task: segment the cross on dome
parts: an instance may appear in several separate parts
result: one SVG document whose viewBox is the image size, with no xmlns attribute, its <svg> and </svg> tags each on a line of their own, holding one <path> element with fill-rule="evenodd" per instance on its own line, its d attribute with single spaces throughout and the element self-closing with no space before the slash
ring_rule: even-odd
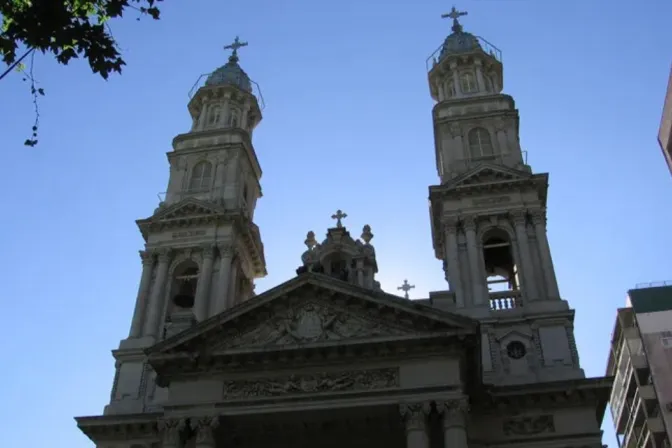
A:
<svg viewBox="0 0 672 448">
<path fill-rule="evenodd" d="M 411 289 L 415 288 L 415 285 L 410 285 L 407 280 L 408 279 L 405 279 L 403 284 L 396 289 L 404 291 L 404 295 L 405 299 L 409 299 L 409 295 L 408 293 Z"/>
<path fill-rule="evenodd" d="M 236 36 L 233 43 L 225 46 L 224 49 L 232 49 L 233 51 L 230 57 L 230 60 L 234 60 L 237 61 L 238 59 L 237 51 L 239 48 L 247 46 L 249 44 L 246 42 L 240 42 L 239 38 L 240 37 Z"/>
<path fill-rule="evenodd" d="M 460 12 L 453 6 L 450 13 L 440 15 L 443 18 L 449 18 L 453 19 L 452 31 L 457 33 L 458 32 L 462 32 L 462 27 L 458 20 L 459 17 L 464 16 L 468 14 L 467 12 Z"/>
<path fill-rule="evenodd" d="M 339 209 L 335 214 L 331 216 L 331 218 L 337 220 L 336 226 L 337 228 L 341 228 L 343 227 L 342 223 L 342 219 L 346 218 L 347 214 L 343 212 Z"/>
</svg>

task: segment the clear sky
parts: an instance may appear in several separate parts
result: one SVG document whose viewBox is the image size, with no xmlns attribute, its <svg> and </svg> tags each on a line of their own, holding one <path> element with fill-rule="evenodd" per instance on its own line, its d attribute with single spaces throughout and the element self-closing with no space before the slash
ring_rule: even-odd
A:
<svg viewBox="0 0 672 448">
<path fill-rule="evenodd" d="M 344 222 L 358 235 L 364 223 L 372 226 L 383 288 L 392 294 L 405 278 L 417 286 L 411 298 L 427 297 L 429 291 L 446 289 L 440 262 L 433 257 L 428 216 L 428 186 L 437 182 L 425 60 L 450 32 L 450 21 L 439 19 L 453 4 L 437 0 L 313 2 L 304 0 L 188 1 L 165 0 L 160 21 L 134 21 L 134 14 L 111 25 L 128 64 L 123 74 L 102 82 L 82 60 L 62 68 L 45 56 L 36 57 L 35 75 L 48 95 L 41 99 L 40 145 L 31 149 L 21 145 L 30 133 L 33 116 L 28 86 L 15 74 L 0 82 L 0 135 L 5 168 L 0 181 L 4 196 L 1 242 L 4 277 L 1 298 L 4 322 L 3 362 L 0 371 L 0 420 L 6 424 L 2 446 L 82 448 L 93 446 L 77 429 L 72 416 L 100 414 L 109 397 L 115 363 L 110 352 L 128 332 L 141 270 L 138 253 L 144 244 L 133 220 L 150 216 L 166 186 L 171 138 L 190 129 L 186 95 L 198 77 L 225 63 L 228 53 L 221 49 L 238 34 L 250 44 L 240 51 L 241 65 L 261 86 L 267 106 L 253 141 L 263 170 L 263 194 L 255 217 L 263 235 L 269 275 L 257 284 L 257 293 L 294 277 L 307 230 L 323 236 L 338 207 L 350 215 Z M 576 334 L 583 367 L 590 376 L 603 374 L 616 307 L 624 305 L 626 291 L 638 283 L 672 278 L 669 266 L 672 180 L 655 139 L 672 55 L 669 31 L 672 3 L 666 0 L 623 1 L 465 0 L 455 5 L 470 12 L 462 21 L 466 31 L 482 36 L 503 51 L 506 92 L 514 97 L 521 116 L 521 143 L 535 172 L 550 172 L 548 233 L 562 295 L 576 310 Z M 609 414 L 605 442 L 614 445 Z"/>
</svg>

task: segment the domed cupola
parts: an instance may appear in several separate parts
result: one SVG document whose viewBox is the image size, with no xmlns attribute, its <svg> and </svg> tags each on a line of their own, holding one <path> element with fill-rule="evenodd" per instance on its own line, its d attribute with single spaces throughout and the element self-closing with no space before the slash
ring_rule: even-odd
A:
<svg viewBox="0 0 672 448">
<path fill-rule="evenodd" d="M 470 33 L 462 31 L 462 27 L 458 22 L 457 27 L 454 25 L 452 29 L 453 33 L 446 38 L 440 52 L 439 59 L 442 59 L 449 55 L 453 55 L 481 50 L 482 52 L 482 48 L 477 37 L 476 37 Z"/>
<path fill-rule="evenodd" d="M 239 59 L 237 53 L 237 49 L 248 44 L 246 43 L 241 43 L 238 37 L 236 37 L 234 43 L 227 48 L 233 48 L 233 51 L 226 64 L 219 68 L 209 75 L 205 83 L 206 86 L 229 85 L 235 86 L 247 92 L 252 92 L 252 84 L 250 78 L 238 64 Z"/>
</svg>

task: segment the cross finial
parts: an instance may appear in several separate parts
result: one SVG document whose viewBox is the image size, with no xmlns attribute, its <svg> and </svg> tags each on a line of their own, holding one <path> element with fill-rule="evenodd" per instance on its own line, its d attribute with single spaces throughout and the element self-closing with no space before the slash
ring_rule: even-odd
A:
<svg viewBox="0 0 672 448">
<path fill-rule="evenodd" d="M 342 219 L 346 218 L 347 214 L 343 212 L 339 209 L 335 214 L 331 216 L 331 218 L 337 220 L 336 227 L 338 228 L 342 228 Z"/>
<path fill-rule="evenodd" d="M 453 6 L 450 13 L 440 15 L 443 18 L 449 18 L 453 19 L 452 31 L 457 33 L 462 31 L 462 27 L 458 20 L 459 17 L 464 16 L 468 14 L 467 12 L 460 12 Z"/>
<path fill-rule="evenodd" d="M 224 49 L 232 49 L 233 51 L 229 59 L 234 62 L 238 61 L 238 59 L 237 50 L 242 47 L 246 46 L 249 44 L 246 42 L 240 42 L 239 38 L 240 37 L 236 36 L 233 43 L 224 47 Z"/>
<path fill-rule="evenodd" d="M 405 279 L 403 284 L 399 287 L 396 289 L 404 291 L 404 295 L 405 299 L 409 299 L 409 295 L 408 293 L 411 289 L 415 288 L 415 285 L 410 285 L 407 280 L 408 279 Z"/>
</svg>

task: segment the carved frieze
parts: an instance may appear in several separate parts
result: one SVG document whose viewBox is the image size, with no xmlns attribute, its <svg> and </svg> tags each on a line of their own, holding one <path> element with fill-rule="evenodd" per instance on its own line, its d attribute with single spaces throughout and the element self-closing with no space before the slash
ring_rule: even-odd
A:
<svg viewBox="0 0 672 448">
<path fill-rule="evenodd" d="M 406 425 L 406 431 L 420 430 L 424 430 L 426 424 L 426 420 L 431 411 L 431 406 L 429 402 L 424 402 L 422 403 L 407 403 L 401 404 L 399 408 L 400 414 Z"/>
<path fill-rule="evenodd" d="M 259 325 L 227 340 L 220 344 L 216 349 L 227 349 L 243 347 L 275 346 L 292 345 L 325 341 L 336 341 L 348 339 L 357 339 L 369 337 L 408 335 L 409 331 L 393 327 L 388 323 L 379 322 L 363 318 L 336 307 L 332 307 L 318 301 L 308 300 L 293 306 L 288 306 L 280 310 L 274 317 Z"/>
<path fill-rule="evenodd" d="M 274 397 L 292 395 L 332 392 L 362 391 L 394 388 L 399 386 L 398 372 L 397 368 L 383 368 L 383 369 L 299 374 L 294 374 L 278 377 L 249 380 L 237 380 L 225 381 L 223 391 L 223 399 L 232 399 Z"/>
<path fill-rule="evenodd" d="M 555 432 L 554 420 L 552 415 L 546 414 L 548 415 L 529 416 L 510 418 L 503 421 L 503 431 L 505 436 L 535 435 L 543 433 L 551 433 Z"/>
<path fill-rule="evenodd" d="M 507 203 L 511 201 L 511 196 L 495 196 L 497 197 L 483 198 L 477 198 L 472 200 L 472 204 L 475 206 L 479 206 L 494 205 L 498 204 Z"/>
</svg>

